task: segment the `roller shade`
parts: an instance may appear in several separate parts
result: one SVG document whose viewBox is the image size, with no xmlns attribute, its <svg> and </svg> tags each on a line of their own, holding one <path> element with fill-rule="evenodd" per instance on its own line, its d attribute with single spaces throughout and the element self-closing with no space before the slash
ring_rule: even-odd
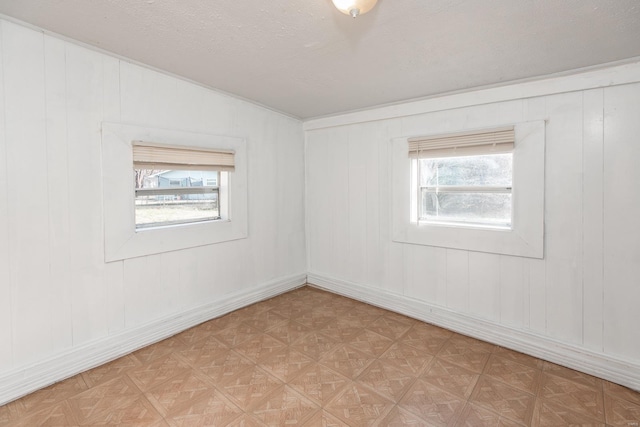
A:
<svg viewBox="0 0 640 427">
<path fill-rule="evenodd" d="M 454 133 L 431 136 L 410 138 L 408 141 L 408 149 L 410 158 L 423 158 L 446 157 L 491 154 L 508 152 L 512 151 L 514 147 L 515 135 L 514 126 L 491 129 Z"/>
<path fill-rule="evenodd" d="M 166 145 L 142 141 L 133 141 L 133 158 L 134 168 L 139 169 L 172 170 L 204 170 L 227 171 L 232 172 L 235 168 L 235 156 L 233 151 L 188 147 Z"/>
</svg>

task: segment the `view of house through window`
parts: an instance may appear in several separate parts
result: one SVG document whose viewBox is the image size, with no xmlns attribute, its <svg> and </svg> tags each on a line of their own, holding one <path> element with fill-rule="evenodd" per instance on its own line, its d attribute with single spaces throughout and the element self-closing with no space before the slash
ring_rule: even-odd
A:
<svg viewBox="0 0 640 427">
<path fill-rule="evenodd" d="M 452 157 L 430 158 L 420 158 L 412 161 L 417 169 L 418 189 L 418 221 L 510 228 L 512 220 L 512 173 L 513 153 L 506 153 Z"/>
<path fill-rule="evenodd" d="M 228 173 L 209 170 L 169 170 L 135 169 L 135 219 L 136 229 L 140 229 L 163 226 L 214 220 L 220 219 L 220 190 L 219 186 L 221 175 Z"/>
</svg>

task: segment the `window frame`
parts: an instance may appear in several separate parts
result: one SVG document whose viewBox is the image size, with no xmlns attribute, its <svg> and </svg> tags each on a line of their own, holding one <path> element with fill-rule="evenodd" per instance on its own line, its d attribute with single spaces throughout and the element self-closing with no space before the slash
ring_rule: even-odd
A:
<svg viewBox="0 0 640 427">
<path fill-rule="evenodd" d="M 513 195 L 513 170 L 511 176 L 511 185 L 507 186 L 469 185 L 448 185 L 422 186 L 420 182 L 420 175 L 421 167 L 418 163 L 424 159 L 448 159 L 466 157 L 474 157 L 492 155 L 502 155 L 507 154 L 511 155 L 513 165 L 513 150 L 503 151 L 496 153 L 492 152 L 490 147 L 486 147 L 486 152 L 479 152 L 473 155 L 447 156 L 426 156 L 412 159 L 411 164 L 412 172 L 412 192 L 415 187 L 416 207 L 415 220 L 412 212 L 412 219 L 419 223 L 439 225 L 450 225 L 454 226 L 499 229 L 511 229 L 513 224 L 513 207 L 512 205 L 510 219 L 508 224 L 493 224 L 486 222 L 477 222 L 451 219 L 427 219 L 423 217 L 422 202 L 425 193 L 470 193 L 493 194 L 508 194 Z"/>
<path fill-rule="evenodd" d="M 105 261 L 108 262 L 246 238 L 248 234 L 248 204 L 247 151 L 245 139 L 233 137 L 103 122 L 102 127 L 103 203 L 104 215 Z M 235 154 L 235 170 L 227 174 L 229 179 L 224 180 L 220 176 L 219 189 L 219 198 L 227 198 L 228 202 L 220 211 L 222 220 L 196 222 L 136 230 L 135 221 L 135 187 L 132 183 L 133 179 L 133 166 L 132 143 L 139 140 L 147 140 L 169 145 L 208 149 L 234 150 Z"/>
<path fill-rule="evenodd" d="M 422 222 L 417 220 L 417 193 L 412 175 L 411 160 L 407 155 L 410 137 L 395 138 L 391 140 L 391 212 L 392 240 L 398 242 L 535 258 L 543 258 L 544 222 L 544 173 L 545 121 L 515 123 L 515 140 L 513 152 L 512 213 L 512 225 L 510 229 L 482 227 L 444 223 Z"/>
</svg>

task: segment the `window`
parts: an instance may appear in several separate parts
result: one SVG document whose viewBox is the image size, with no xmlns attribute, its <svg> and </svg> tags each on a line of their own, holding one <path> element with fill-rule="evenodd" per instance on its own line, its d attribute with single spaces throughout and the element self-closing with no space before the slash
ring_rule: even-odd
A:
<svg viewBox="0 0 640 427">
<path fill-rule="evenodd" d="M 396 138 L 392 140 L 391 151 L 392 226 L 393 240 L 399 242 L 537 258 L 543 257 L 544 219 L 544 151 L 545 121 L 520 122 L 514 126 L 408 138 Z M 451 123 L 442 123 L 448 127 Z"/>
<path fill-rule="evenodd" d="M 136 231 L 156 227 L 177 225 L 221 219 L 221 189 L 216 185 L 203 186 L 203 182 L 210 184 L 218 184 L 218 174 L 223 174 L 221 181 L 228 181 L 228 173 L 234 169 L 234 152 L 219 150 L 170 146 L 136 140 L 133 144 L 133 158 L 135 194 L 135 219 Z"/>
<path fill-rule="evenodd" d="M 415 181 L 410 184 L 415 188 L 413 205 L 417 210 L 415 217 L 417 221 L 435 224 L 446 224 L 464 226 L 510 228 L 512 220 L 512 207 L 513 147 L 514 131 L 512 127 L 472 133 L 467 132 L 433 137 L 413 138 L 409 140 L 409 156 L 412 160 L 412 175 Z"/>
<path fill-rule="evenodd" d="M 248 232 L 247 141 L 238 137 L 102 122 L 102 174 L 104 215 L 105 261 L 109 262 L 247 238 Z M 160 218 L 144 218 L 143 207 L 148 208 L 146 214 L 157 210 L 163 214 Z M 180 215 L 168 216 L 165 211 L 168 206 L 181 208 L 176 210 Z M 180 185 L 171 187 L 170 180 L 180 181 Z M 136 180 L 136 170 L 148 172 L 139 173 Z M 199 204 L 203 209 L 195 209 Z"/>
<path fill-rule="evenodd" d="M 225 180 L 228 172 L 208 171 L 174 170 L 157 171 L 150 169 L 134 169 L 135 175 L 135 217 L 136 229 L 139 229 L 221 219 L 219 206 L 220 198 L 220 189 L 216 184 L 218 178 L 203 178 L 203 175 L 207 176 L 221 174 L 225 174 Z M 202 186 L 203 179 L 206 179 L 207 186 Z M 174 180 L 170 177 L 180 177 Z"/>
</svg>

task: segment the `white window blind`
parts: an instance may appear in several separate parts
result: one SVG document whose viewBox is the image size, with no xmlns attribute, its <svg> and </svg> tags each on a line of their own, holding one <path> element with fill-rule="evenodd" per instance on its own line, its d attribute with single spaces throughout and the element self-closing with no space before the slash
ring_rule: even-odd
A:
<svg viewBox="0 0 640 427">
<path fill-rule="evenodd" d="M 448 157 L 503 153 L 512 151 L 514 147 L 515 135 L 514 126 L 498 128 L 421 137 L 416 137 L 408 139 L 408 150 L 410 158 L 425 158 Z"/>
<path fill-rule="evenodd" d="M 135 169 L 176 170 L 197 170 L 204 171 L 209 170 L 233 172 L 235 168 L 235 153 L 232 151 L 167 145 L 141 141 L 133 141 L 133 161 Z"/>
</svg>

